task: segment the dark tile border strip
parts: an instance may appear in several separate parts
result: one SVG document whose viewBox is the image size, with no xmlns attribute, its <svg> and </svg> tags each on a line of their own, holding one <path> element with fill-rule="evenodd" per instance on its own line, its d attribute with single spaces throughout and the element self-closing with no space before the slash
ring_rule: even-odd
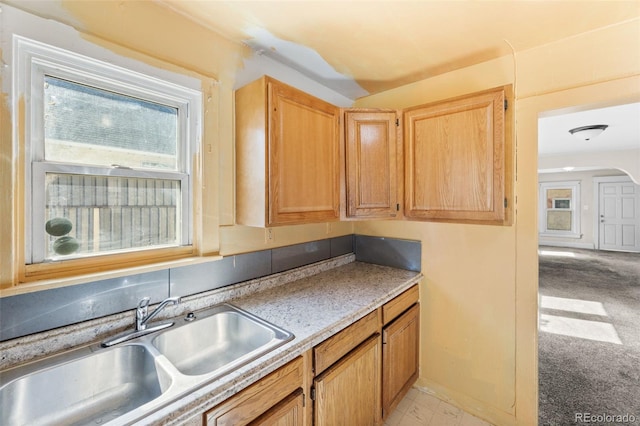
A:
<svg viewBox="0 0 640 426">
<path fill-rule="evenodd" d="M 419 241 L 380 237 L 376 237 L 361 235 L 355 235 L 354 239 L 355 241 L 354 248 L 357 261 L 372 263 L 404 269 L 419 272 L 421 271 L 421 242 Z"/>
<path fill-rule="evenodd" d="M 353 235 L 344 236 L 226 257 L 218 261 L 185 266 L 147 273 L 121 277 L 54 289 L 0 298 L 0 342 L 133 309 L 142 297 L 151 297 L 154 304 L 170 296 L 187 296 L 284 271 L 353 252 Z"/>
<path fill-rule="evenodd" d="M 153 304 L 169 296 L 187 296 L 227 286 L 355 252 L 357 261 L 379 264 L 414 271 L 421 271 L 421 243 L 416 241 L 358 235 L 348 235 L 226 257 L 218 261 L 185 266 L 152 272 L 92 282 L 83 284 L 0 298 L 0 342 L 133 309 L 142 297 L 151 297 Z"/>
</svg>

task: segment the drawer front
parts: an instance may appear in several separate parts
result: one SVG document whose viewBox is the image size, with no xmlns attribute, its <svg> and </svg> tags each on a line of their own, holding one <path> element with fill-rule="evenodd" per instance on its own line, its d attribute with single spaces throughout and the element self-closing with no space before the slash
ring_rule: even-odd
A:
<svg viewBox="0 0 640 426">
<path fill-rule="evenodd" d="M 304 395 L 302 390 L 300 387 L 298 390 L 254 421 L 248 426 L 302 426 L 304 423 L 303 417 L 304 405 Z"/>
<path fill-rule="evenodd" d="M 205 413 L 204 419 L 206 426 L 242 426 L 248 424 L 273 407 L 303 385 L 304 367 L 303 358 L 299 357 L 260 380 L 224 402 Z"/>
<path fill-rule="evenodd" d="M 384 305 L 382 309 L 383 324 L 386 325 L 418 301 L 419 297 L 419 289 L 418 285 L 415 285 Z"/>
<path fill-rule="evenodd" d="M 379 327 L 379 319 L 378 310 L 375 310 L 342 331 L 326 340 L 315 347 L 313 351 L 314 355 L 314 373 L 318 375 L 369 337 L 378 331 Z"/>
</svg>

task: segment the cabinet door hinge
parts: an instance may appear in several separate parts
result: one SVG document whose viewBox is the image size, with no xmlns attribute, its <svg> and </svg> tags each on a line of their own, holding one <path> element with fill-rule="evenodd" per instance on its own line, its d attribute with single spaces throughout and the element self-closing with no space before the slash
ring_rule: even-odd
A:
<svg viewBox="0 0 640 426">
<path fill-rule="evenodd" d="M 399 119 L 395 119 L 397 120 L 395 122 L 397 127 L 399 127 Z"/>
<path fill-rule="evenodd" d="M 400 204 L 398 204 L 400 203 L 396 204 L 396 211 L 399 211 L 400 209 Z"/>
<path fill-rule="evenodd" d="M 505 198 L 504 201 L 504 207 L 507 208 L 508 204 L 507 198 Z"/>
<path fill-rule="evenodd" d="M 311 387 L 310 392 L 310 399 L 313 401 L 317 400 L 316 399 L 316 392 L 314 387 Z"/>
<path fill-rule="evenodd" d="M 504 102 L 504 110 L 507 110 L 508 108 L 508 100 L 505 99 Z"/>
</svg>

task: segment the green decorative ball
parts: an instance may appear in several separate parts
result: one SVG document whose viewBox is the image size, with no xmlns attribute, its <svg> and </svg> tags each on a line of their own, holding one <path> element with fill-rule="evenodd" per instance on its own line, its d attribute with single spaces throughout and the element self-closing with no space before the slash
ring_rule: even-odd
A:
<svg viewBox="0 0 640 426">
<path fill-rule="evenodd" d="M 71 254 L 75 252 L 79 249 L 80 245 L 78 241 L 74 238 L 69 236 L 63 236 L 54 241 L 53 245 L 53 249 L 57 254 L 62 255 L 66 255 Z"/>
<path fill-rule="evenodd" d="M 53 218 L 46 222 L 45 229 L 48 234 L 52 236 L 62 236 L 68 234 L 72 229 L 72 224 L 70 220 L 66 218 Z"/>
</svg>

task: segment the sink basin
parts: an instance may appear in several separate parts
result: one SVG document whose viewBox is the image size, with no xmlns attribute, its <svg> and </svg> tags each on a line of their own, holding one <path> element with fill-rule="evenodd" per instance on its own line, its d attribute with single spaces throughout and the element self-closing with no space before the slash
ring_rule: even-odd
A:
<svg viewBox="0 0 640 426">
<path fill-rule="evenodd" d="M 174 319 L 176 324 L 169 330 L 164 329 L 156 331 L 157 335 L 147 334 L 128 339 L 108 348 L 101 346 L 87 346 L 29 364 L 0 372 L 0 425 L 64 425 L 111 424 L 116 425 L 133 424 L 187 394 L 194 389 L 222 376 L 293 339 L 293 335 L 247 312 L 228 304 L 221 304 L 209 309 L 188 315 L 185 321 Z"/>
<path fill-rule="evenodd" d="M 171 379 L 160 371 L 156 366 L 154 358 L 144 346 L 136 345 L 128 345 L 107 350 L 65 362 L 18 377 L 0 387 L 0 401 L 1 423 L 9 425 L 72 425 L 105 423 L 158 397 L 169 387 Z"/>
<path fill-rule="evenodd" d="M 293 335 L 249 313 L 228 304 L 222 304 L 203 314 L 199 314 L 196 320 L 160 334 L 153 339 L 153 344 L 182 374 L 191 376 L 207 374 L 214 375 L 221 375 L 255 359 L 292 339 Z"/>
</svg>

